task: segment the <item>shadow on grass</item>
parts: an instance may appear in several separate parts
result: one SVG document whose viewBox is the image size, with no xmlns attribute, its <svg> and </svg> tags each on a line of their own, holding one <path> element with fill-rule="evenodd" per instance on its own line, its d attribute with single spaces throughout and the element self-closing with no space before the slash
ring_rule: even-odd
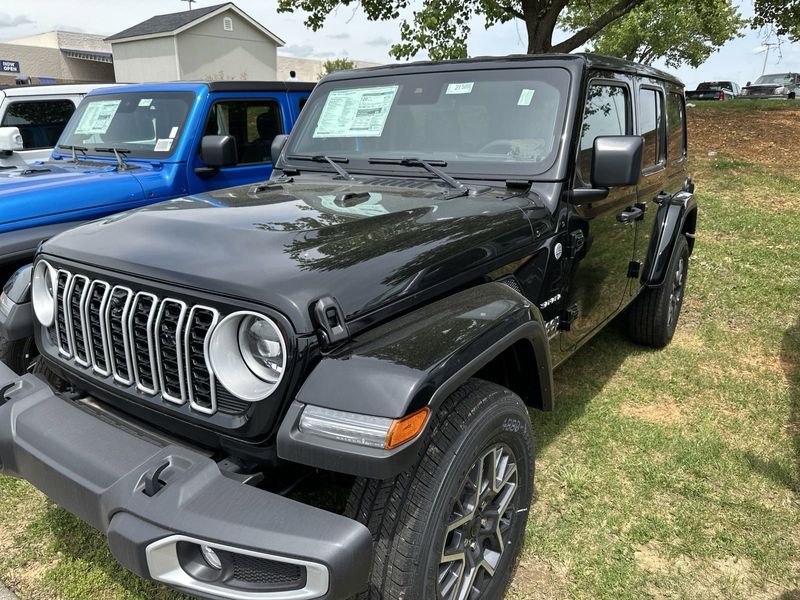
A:
<svg viewBox="0 0 800 600">
<path fill-rule="evenodd" d="M 796 323 L 785 332 L 783 339 L 780 358 L 782 367 L 787 378 L 789 389 L 789 412 L 787 424 L 793 447 L 793 456 L 792 467 L 788 468 L 777 460 L 767 460 L 750 452 L 744 454 L 754 470 L 780 485 L 800 493 L 800 318 Z M 800 592 L 798 592 L 797 600 L 800 600 Z"/>
<path fill-rule="evenodd" d="M 656 351 L 632 343 L 625 337 L 623 319 L 617 319 L 608 326 L 556 369 L 554 375 L 555 397 L 555 406 L 552 412 L 545 413 L 538 411 L 531 411 L 536 439 L 537 453 L 547 447 L 575 419 L 583 415 L 588 404 L 599 395 L 610 380 L 614 378 L 620 367 L 627 358 L 632 356 L 651 353 Z"/>
</svg>

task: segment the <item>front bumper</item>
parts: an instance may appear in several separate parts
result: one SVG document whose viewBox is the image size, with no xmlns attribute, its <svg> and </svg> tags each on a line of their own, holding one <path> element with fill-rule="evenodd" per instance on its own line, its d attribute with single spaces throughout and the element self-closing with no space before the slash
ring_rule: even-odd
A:
<svg viewBox="0 0 800 600">
<path fill-rule="evenodd" d="M 371 556 L 371 539 L 367 528 L 355 521 L 244 484 L 223 474 L 216 463 L 201 452 L 170 442 L 104 412 L 58 398 L 41 380 L 30 374 L 19 377 L 0 362 L 0 472 L 28 480 L 58 504 L 107 535 L 110 549 L 121 564 L 142 577 L 159 580 L 183 591 L 205 598 L 250 598 L 255 599 L 349 598 L 366 588 Z M 206 572 L 199 574 L 186 552 L 207 545 L 232 562 L 224 569 L 233 574 L 236 559 L 248 566 L 240 574 L 262 569 L 245 585 L 241 576 L 212 582 Z M 268 570 L 288 565 L 303 577 L 293 580 L 273 576 Z M 282 581 L 271 589 L 264 581 Z"/>
</svg>

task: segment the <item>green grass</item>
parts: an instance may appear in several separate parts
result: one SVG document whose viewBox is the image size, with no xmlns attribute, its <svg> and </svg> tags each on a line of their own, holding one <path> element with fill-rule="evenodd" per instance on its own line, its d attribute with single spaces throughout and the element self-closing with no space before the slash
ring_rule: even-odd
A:
<svg viewBox="0 0 800 600">
<path fill-rule="evenodd" d="M 702 101 L 687 99 L 687 103 L 696 105 L 689 110 L 717 110 L 736 111 L 773 110 L 780 111 L 789 108 L 800 108 L 800 101 L 796 100 L 791 101 L 787 100 L 752 100 L 740 98 L 730 101 L 721 102 L 717 101 Z"/>
<path fill-rule="evenodd" d="M 800 345 L 800 201 L 777 212 L 767 206 L 776 193 L 796 199 L 800 178 L 770 176 L 764 168 L 727 156 L 695 164 L 700 210 L 697 245 L 691 261 L 687 302 L 673 345 L 660 352 L 646 351 L 627 342 L 617 328 L 603 333 L 556 372 L 558 403 L 554 414 L 532 414 L 539 439 L 537 499 L 532 508 L 525 550 L 511 598 L 579 597 L 584 598 L 800 598 Z M 735 190 L 749 190 L 764 203 L 738 202 Z"/>
<path fill-rule="evenodd" d="M 556 372 L 557 406 L 553 413 L 532 413 L 537 437 L 537 498 L 531 509 L 525 549 L 509 598 L 743 598 L 800 599 L 800 217 L 800 175 L 750 163 L 730 153 L 708 158 L 702 155 L 693 163 L 700 211 L 696 249 L 691 261 L 687 297 L 676 338 L 668 349 L 657 352 L 634 346 L 612 325 Z M 103 537 L 46 499 L 24 482 L 0 477 L 0 579 L 25 598 L 104 599 L 172 599 L 180 596 L 123 571 L 110 555 Z M 723 110 L 740 110 L 739 103 L 727 103 Z"/>
</svg>

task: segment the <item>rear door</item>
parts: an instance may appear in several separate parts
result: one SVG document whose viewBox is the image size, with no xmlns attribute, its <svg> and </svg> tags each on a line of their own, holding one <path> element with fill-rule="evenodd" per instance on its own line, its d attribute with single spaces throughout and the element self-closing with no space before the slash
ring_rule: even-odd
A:
<svg viewBox="0 0 800 600">
<path fill-rule="evenodd" d="M 194 165 L 189 174 L 191 192 L 218 189 L 267 180 L 272 172 L 270 149 L 275 136 L 288 132 L 291 125 L 291 115 L 286 109 L 286 94 L 282 92 L 271 94 L 236 94 L 224 97 L 220 96 L 214 99 L 206 118 L 203 135 L 232 135 L 236 141 L 238 160 L 236 165 L 220 169 L 212 175 L 199 177 L 193 169 L 205 166 L 200 156 L 198 144 L 193 160 Z"/>
<path fill-rule="evenodd" d="M 577 199 L 574 203 L 574 214 L 569 225 L 570 236 L 580 238 L 580 247 L 573 265 L 566 307 L 573 315 L 569 330 L 561 336 L 562 350 L 569 350 L 616 314 L 623 302 L 628 285 L 628 269 L 634 250 L 636 225 L 619 222 L 618 216 L 637 202 L 636 186 L 613 188 L 605 199 Z M 633 88 L 627 76 L 618 75 L 613 78 L 594 79 L 590 81 L 584 108 L 581 138 L 574 185 L 576 189 L 591 187 L 590 178 L 594 139 L 599 136 L 632 134 L 634 130 L 633 107 Z"/>
</svg>

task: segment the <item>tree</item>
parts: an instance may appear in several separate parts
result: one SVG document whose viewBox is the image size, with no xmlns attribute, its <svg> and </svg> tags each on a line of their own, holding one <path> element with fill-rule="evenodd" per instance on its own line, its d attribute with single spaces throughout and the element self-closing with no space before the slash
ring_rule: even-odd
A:
<svg viewBox="0 0 800 600">
<path fill-rule="evenodd" d="M 322 76 L 327 75 L 338 71 L 354 69 L 356 65 L 353 60 L 346 58 L 337 58 L 339 59 L 326 60 L 323 64 L 323 69 Z"/>
<path fill-rule="evenodd" d="M 668 66 L 677 67 L 684 63 L 696 67 L 703 63 L 720 46 L 734 37 L 741 36 L 740 30 L 748 24 L 729 0 L 647 0 L 628 14 L 607 26 L 590 43 L 590 48 L 595 51 L 647 64 L 663 58 Z M 559 24 L 570 30 L 579 29 L 591 21 L 610 4 L 611 0 L 582 4 L 569 9 Z"/>
<path fill-rule="evenodd" d="M 754 17 L 752 22 L 753 28 L 771 28 L 779 36 L 786 35 L 793 41 L 800 41 L 800 0 L 754 0 Z"/>
<path fill-rule="evenodd" d="M 610 24 L 627 14 L 647 0 L 612 0 L 589 21 L 574 31 L 568 39 L 553 45 L 553 34 L 559 19 L 569 6 L 575 4 L 602 4 L 604 0 L 422 0 L 422 7 L 413 13 L 412 19 L 401 22 L 400 28 L 401 42 L 391 47 L 390 54 L 398 58 L 410 58 L 425 49 L 433 60 L 467 57 L 467 38 L 470 31 L 470 21 L 475 16 L 483 16 L 486 27 L 518 19 L 524 22 L 528 39 L 527 53 L 569 52 L 582 46 Z M 401 10 L 408 8 L 411 0 L 278 0 L 278 12 L 303 11 L 307 13 L 305 24 L 314 31 L 321 29 L 328 14 L 340 6 L 360 6 L 370 21 L 399 19 Z M 712 0 L 692 0 L 699 2 Z"/>
</svg>

